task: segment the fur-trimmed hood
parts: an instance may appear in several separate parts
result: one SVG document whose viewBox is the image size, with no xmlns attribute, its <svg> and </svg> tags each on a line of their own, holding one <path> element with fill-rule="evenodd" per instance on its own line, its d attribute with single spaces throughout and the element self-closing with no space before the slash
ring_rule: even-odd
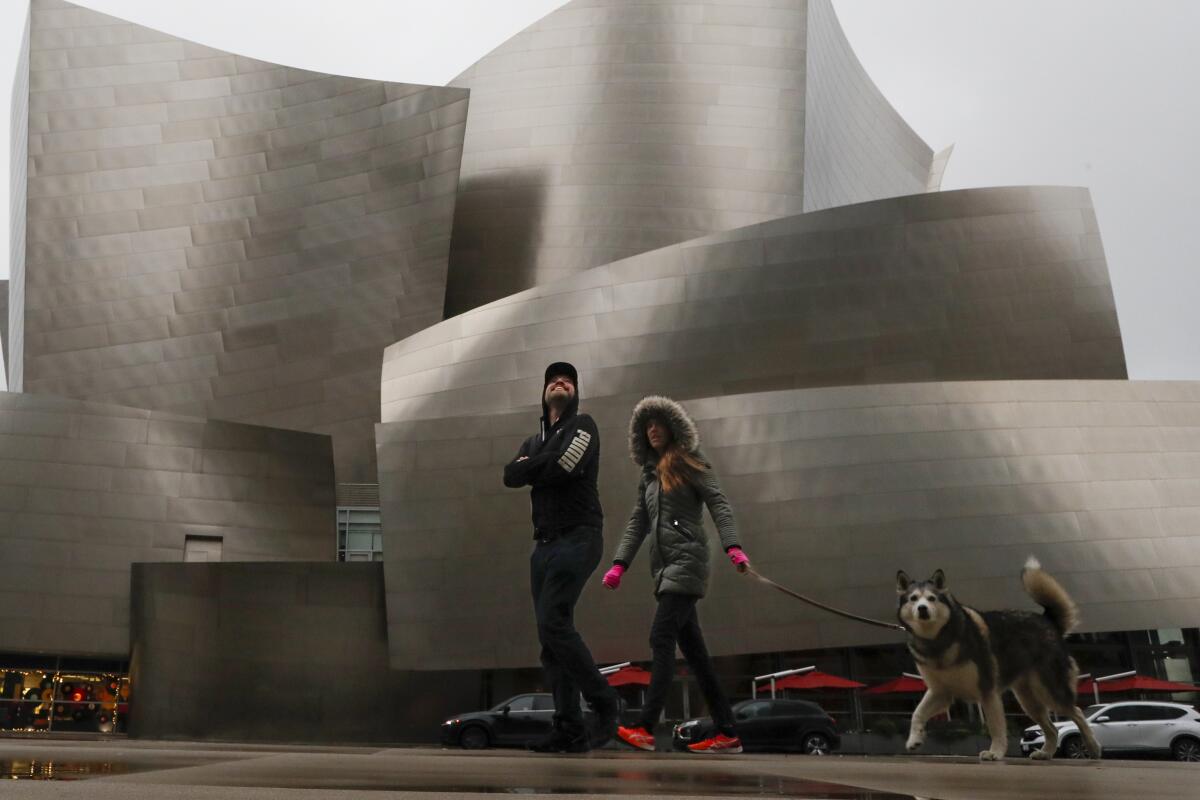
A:
<svg viewBox="0 0 1200 800">
<path fill-rule="evenodd" d="M 663 396 L 647 396 L 637 403 L 631 417 L 629 427 L 629 443 L 631 459 L 640 467 L 657 461 L 657 454 L 650 445 L 645 433 L 645 427 L 648 420 L 653 417 L 660 419 L 669 427 L 673 440 L 685 450 L 694 453 L 699 449 L 700 439 L 697 427 L 685 410 L 678 402 Z"/>
</svg>

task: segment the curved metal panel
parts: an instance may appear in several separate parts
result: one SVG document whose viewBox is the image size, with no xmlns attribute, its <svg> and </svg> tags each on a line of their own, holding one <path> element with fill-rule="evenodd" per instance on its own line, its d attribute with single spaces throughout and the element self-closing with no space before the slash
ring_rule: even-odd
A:
<svg viewBox="0 0 1200 800">
<path fill-rule="evenodd" d="M 932 154 L 877 91 L 851 51 L 828 0 L 615 3 L 608 0 L 573 0 L 494 51 L 451 83 L 472 89 L 446 302 L 447 317 L 533 286 L 555 281 L 588 268 L 700 236 L 818 208 L 923 191 Z"/>
<path fill-rule="evenodd" d="M 809 0 L 805 148 L 805 182 L 804 211 L 809 211 L 925 191 L 933 158 L 931 148 L 914 132 L 873 83 L 847 41 L 830 0 Z"/>
<path fill-rule="evenodd" d="M 21 391 L 23 383 L 24 298 L 26 241 L 27 190 L 29 150 L 29 76 L 30 21 L 27 14 L 17 62 L 17 68 L 12 91 L 10 118 L 10 175 L 9 278 L 6 282 L 6 300 L 7 310 L 3 324 L 4 353 L 6 386 L 11 391 Z"/>
<path fill-rule="evenodd" d="M 951 144 L 934 155 L 930 168 L 926 186 L 926 192 L 932 192 L 940 191 L 948 163 L 953 153 L 954 145 Z"/>
<path fill-rule="evenodd" d="M 236 56 L 64 3 L 35 0 L 32 15 L 25 386 L 28 390 L 334 434 L 340 481 L 374 480 L 372 426 L 376 416 L 380 356 L 387 343 L 441 319 L 449 243 L 468 94 L 466 90 L 388 83 L 313 73 Z"/>
<path fill-rule="evenodd" d="M 330 524 L 334 514 L 332 450 L 328 436 L 193 418 L 119 406 L 40 395 L 0 392 L 0 584 L 8 594 L 0 620 L 0 643 L 10 651 L 126 656 L 129 652 L 130 570 L 133 562 L 183 561 L 186 536 L 220 537 L 225 561 L 331 560 Z"/>
<path fill-rule="evenodd" d="M 586 399 L 635 392 L 667 393 L 682 398 L 756 390 L 901 381 L 997 378 L 1111 378 L 1127 376 L 1110 283 L 1088 191 L 1074 188 L 1015 187 L 922 194 L 786 218 L 661 249 L 528 290 L 435 325 L 386 349 L 383 372 L 382 421 L 387 422 L 536 406 L 536 386 L 546 363 L 564 357 L 580 366 Z"/>
<path fill-rule="evenodd" d="M 894 612 L 894 571 L 926 574 L 943 567 L 957 596 L 980 608 L 1029 606 L 1018 579 L 1025 557 L 1035 553 L 1080 603 L 1085 632 L 1195 625 L 1200 600 L 1200 382 L 1067 381 L 894 384 L 784 391 L 698 399 L 687 403 L 739 521 L 742 543 L 762 573 L 853 612 L 886 619 Z M 525 667 L 537 664 L 536 634 L 522 595 L 529 541 L 527 492 L 503 489 L 500 470 L 535 423 L 527 412 L 379 425 L 380 459 L 389 542 L 385 566 L 392 665 L 406 669 Z M 741 577 L 717 559 L 709 597 L 700 607 L 711 651 L 721 655 L 881 643 L 896 635 L 821 613 Z M 598 573 L 577 608 L 577 619 L 598 661 L 644 658 L 653 601 L 644 552 L 617 593 L 601 590 Z M 588 401 L 588 372 L 582 371 L 583 409 L 597 418 L 604 446 L 599 487 L 607 513 L 605 557 L 611 556 L 632 504 L 637 475 L 623 448 L 628 415 L 637 395 Z"/>
<path fill-rule="evenodd" d="M 472 89 L 445 311 L 448 317 L 529 287 L 554 281 L 588 268 L 692 238 L 802 211 L 804 160 L 804 80 L 806 56 L 806 1 L 613 3 L 608 0 L 573 0 L 498 48 L 451 83 Z"/>
</svg>

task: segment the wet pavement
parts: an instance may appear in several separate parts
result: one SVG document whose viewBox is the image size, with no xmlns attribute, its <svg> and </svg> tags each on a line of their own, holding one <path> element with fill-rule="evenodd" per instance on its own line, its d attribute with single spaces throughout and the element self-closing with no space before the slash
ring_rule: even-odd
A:
<svg viewBox="0 0 1200 800">
<path fill-rule="evenodd" d="M 478 794 L 528 794 L 576 799 L 583 797 L 780 797 L 819 800 L 1009 800 L 1153 797 L 1157 800 L 1194 799 L 1200 782 L 1200 765 L 1137 761 L 1035 763 L 1016 759 L 985 765 L 966 758 L 756 755 L 700 757 L 694 755 L 604 750 L 584 756 L 535 755 L 514 751 L 470 752 L 416 748 L 298 747 L 109 740 L 92 742 L 0 739 L 0 794 L 6 798 L 85 797 L 89 800 L 203 798 L 207 800 L 290 798 L 337 800 L 348 798 L 427 800 L 434 796 L 467 800 Z"/>
</svg>

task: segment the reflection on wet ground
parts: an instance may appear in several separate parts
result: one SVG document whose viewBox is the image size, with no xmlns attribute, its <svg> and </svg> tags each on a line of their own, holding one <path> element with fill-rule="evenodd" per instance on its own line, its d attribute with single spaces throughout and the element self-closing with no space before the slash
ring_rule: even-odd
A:
<svg viewBox="0 0 1200 800">
<path fill-rule="evenodd" d="M 0 779 L 33 780 L 62 780 L 67 781 L 115 775 L 127 774 L 137 769 L 128 764 L 117 762 L 84 762 L 26 759 L 0 760 Z"/>
<path fill-rule="evenodd" d="M 352 780 L 323 783 L 320 788 L 352 791 L 377 790 L 424 792 L 539 794 L 582 794 L 692 796 L 745 796 L 801 798 L 816 800 L 913 800 L 911 795 L 873 791 L 841 784 L 765 775 L 733 775 L 719 774 L 654 776 L 638 772 L 617 773 L 610 782 L 600 778 L 596 783 L 561 783 L 533 780 L 521 781 L 527 785 L 503 785 L 493 780 L 472 781 L 459 779 L 433 783 L 376 781 L 357 783 Z"/>
<path fill-rule="evenodd" d="M 197 759 L 158 760 L 152 763 L 139 763 L 131 761 L 104 760 L 100 761 L 68 760 L 27 758 L 0 759 L 0 780 L 74 781 L 116 776 L 196 765 L 205 762 Z"/>
<path fill-rule="evenodd" d="M 913 800 L 911 795 L 872 791 L 842 784 L 757 773 L 710 770 L 695 772 L 657 766 L 571 769 L 560 763 L 522 771 L 520 776 L 502 770 L 502 775 L 414 770 L 410 781 L 397 773 L 358 779 L 352 774 L 306 774 L 301 770 L 280 781 L 278 774 L 223 776 L 195 776 L 197 784 L 256 787 L 301 788 L 353 791 L 402 791 L 435 793 L 574 794 L 701 796 L 757 796 L 800 798 L 819 800 Z M 84 761 L 9 759 L 0 761 L 0 779 L 74 781 L 150 772 L 196 765 L 194 761 L 142 763 L 116 760 Z"/>
</svg>

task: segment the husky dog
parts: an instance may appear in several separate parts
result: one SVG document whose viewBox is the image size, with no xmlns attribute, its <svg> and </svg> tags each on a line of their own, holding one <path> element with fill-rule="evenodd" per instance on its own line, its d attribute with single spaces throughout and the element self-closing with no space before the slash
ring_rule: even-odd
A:
<svg viewBox="0 0 1200 800">
<path fill-rule="evenodd" d="M 913 715 L 906 748 L 913 752 L 924 743 L 926 721 L 947 709 L 955 698 L 980 704 L 992 743 L 978 756 L 982 761 L 1002 760 L 1007 750 L 1007 734 L 1001 694 L 1010 687 L 1027 715 L 1040 726 L 1045 736 L 1045 745 L 1030 756 L 1035 759 L 1052 759 L 1058 745 L 1058 732 L 1048 716 L 1052 710 L 1076 722 L 1091 757 L 1100 758 L 1100 748 L 1076 703 L 1077 666 L 1067 651 L 1062 638 L 1077 625 L 1077 608 L 1067 592 L 1030 556 L 1020 576 L 1026 592 L 1045 609 L 1043 614 L 1013 610 L 982 612 L 960 604 L 947 590 L 944 572 L 939 569 L 926 581 L 912 581 L 903 571 L 897 572 L 898 620 L 908 632 L 907 645 L 928 688 Z"/>
</svg>

